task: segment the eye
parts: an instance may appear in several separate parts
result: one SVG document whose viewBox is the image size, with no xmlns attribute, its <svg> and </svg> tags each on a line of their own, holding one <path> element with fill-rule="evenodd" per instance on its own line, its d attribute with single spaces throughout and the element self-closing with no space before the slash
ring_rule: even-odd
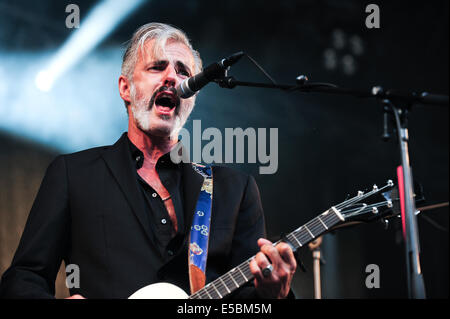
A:
<svg viewBox="0 0 450 319">
<path fill-rule="evenodd" d="M 186 77 L 189 77 L 190 75 L 188 71 L 184 69 L 180 69 L 182 70 L 178 70 L 178 74 L 182 75 Z"/>
<path fill-rule="evenodd" d="M 167 67 L 168 63 L 164 61 L 157 61 L 150 65 L 147 69 L 149 71 L 162 71 Z"/>
<path fill-rule="evenodd" d="M 146 69 L 149 71 L 151 70 L 156 71 L 160 71 L 164 70 L 165 66 L 157 65 L 153 66 L 152 66 Z"/>
</svg>

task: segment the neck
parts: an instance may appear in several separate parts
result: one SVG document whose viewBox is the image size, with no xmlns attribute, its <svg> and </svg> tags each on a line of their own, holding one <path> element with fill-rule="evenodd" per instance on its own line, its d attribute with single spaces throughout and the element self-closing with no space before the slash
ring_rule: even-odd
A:
<svg viewBox="0 0 450 319">
<path fill-rule="evenodd" d="M 144 132 L 138 128 L 134 125 L 129 125 L 128 133 L 128 137 L 133 144 L 143 153 L 144 157 L 144 162 L 142 168 L 146 168 L 153 169 L 161 156 L 169 152 L 174 146 L 178 141 L 169 137 L 165 137 L 155 136 L 148 133 Z"/>
</svg>

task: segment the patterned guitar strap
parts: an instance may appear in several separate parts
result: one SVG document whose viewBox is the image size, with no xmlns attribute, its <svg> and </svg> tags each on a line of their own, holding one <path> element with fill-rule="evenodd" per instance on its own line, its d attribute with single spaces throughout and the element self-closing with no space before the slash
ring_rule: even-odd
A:
<svg viewBox="0 0 450 319">
<path fill-rule="evenodd" d="M 212 167 L 192 163 L 194 170 L 198 173 L 203 176 L 204 180 L 197 203 L 194 216 L 192 223 L 190 234 L 188 257 L 189 271 L 189 275 L 191 294 L 204 287 L 206 280 L 206 267 L 208 250 L 208 246 L 210 230 L 211 213 L 213 190 Z"/>
</svg>

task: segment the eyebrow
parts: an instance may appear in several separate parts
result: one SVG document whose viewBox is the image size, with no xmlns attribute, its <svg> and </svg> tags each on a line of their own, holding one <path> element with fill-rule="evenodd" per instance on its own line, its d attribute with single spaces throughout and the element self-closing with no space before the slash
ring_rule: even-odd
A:
<svg viewBox="0 0 450 319">
<path fill-rule="evenodd" d="M 185 64 L 183 62 L 179 61 L 176 62 L 177 67 L 182 68 L 183 68 L 190 74 L 188 75 L 192 75 L 190 68 Z"/>
<path fill-rule="evenodd" d="M 181 61 L 176 61 L 175 63 L 176 67 L 181 68 L 185 70 L 190 74 L 188 75 L 192 75 L 192 73 L 190 69 L 186 64 Z M 158 60 L 150 63 L 151 65 L 160 66 L 164 66 L 168 64 L 169 62 L 166 60 Z"/>
</svg>

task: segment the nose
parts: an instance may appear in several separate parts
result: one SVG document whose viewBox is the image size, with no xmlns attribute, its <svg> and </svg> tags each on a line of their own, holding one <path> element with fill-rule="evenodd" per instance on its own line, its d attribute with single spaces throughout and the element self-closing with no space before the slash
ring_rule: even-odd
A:
<svg viewBox="0 0 450 319">
<path fill-rule="evenodd" d="M 177 76 L 175 68 L 171 65 L 170 65 L 166 68 L 166 72 L 164 78 L 164 85 L 168 87 L 174 87 L 176 86 Z"/>
</svg>

